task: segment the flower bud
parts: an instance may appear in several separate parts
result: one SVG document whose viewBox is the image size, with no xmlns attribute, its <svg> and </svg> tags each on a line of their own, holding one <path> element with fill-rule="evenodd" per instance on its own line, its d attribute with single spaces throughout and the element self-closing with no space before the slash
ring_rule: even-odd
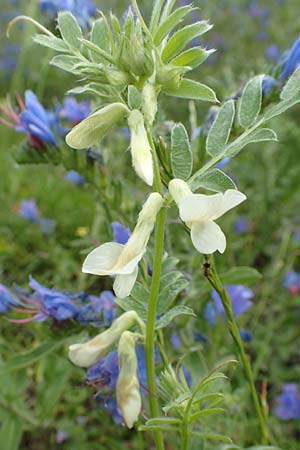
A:
<svg viewBox="0 0 300 450">
<path fill-rule="evenodd" d="M 132 110 L 128 118 L 128 124 L 130 129 L 131 135 L 131 151 L 133 167 L 140 178 L 144 180 L 151 187 L 153 183 L 153 164 L 151 150 L 149 142 L 144 124 L 144 120 L 143 116 L 141 112 L 137 110 Z"/>
<path fill-rule="evenodd" d="M 157 94 L 155 88 L 152 84 L 148 83 L 146 83 L 142 91 L 143 103 L 143 110 L 145 117 L 146 121 L 151 125 L 153 124 L 157 111 Z"/>
<path fill-rule="evenodd" d="M 110 350 L 112 346 L 119 338 L 122 333 L 136 323 L 139 319 L 135 311 L 128 311 L 115 320 L 109 328 L 86 343 L 80 344 L 74 344 L 69 347 L 69 359 L 76 365 L 82 367 L 89 367 L 95 363 L 99 359 L 107 354 Z"/>
<path fill-rule="evenodd" d="M 117 403 L 122 413 L 125 422 L 128 428 L 132 428 L 134 424 L 138 419 L 141 409 L 141 398 L 137 373 L 138 365 L 135 350 L 135 343 L 133 333 L 126 331 L 121 336 L 118 348 L 119 372 L 119 376 L 117 381 L 116 390 Z"/>
</svg>

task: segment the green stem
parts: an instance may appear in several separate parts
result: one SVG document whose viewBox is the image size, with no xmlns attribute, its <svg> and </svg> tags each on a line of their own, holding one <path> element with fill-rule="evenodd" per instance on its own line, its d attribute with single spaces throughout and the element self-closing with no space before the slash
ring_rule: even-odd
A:
<svg viewBox="0 0 300 450">
<path fill-rule="evenodd" d="M 243 365 L 244 370 L 250 389 L 258 420 L 262 435 L 262 444 L 265 445 L 268 443 L 268 432 L 262 406 L 259 399 L 255 386 L 253 374 L 249 358 L 246 354 L 244 347 L 234 315 L 229 295 L 227 291 L 223 286 L 215 266 L 213 257 L 206 257 L 210 264 L 210 269 L 207 278 L 210 283 L 218 293 L 221 299 L 228 321 L 229 330 L 236 346 L 238 353 Z"/>
<path fill-rule="evenodd" d="M 159 416 L 159 407 L 157 398 L 156 387 L 155 358 L 154 360 L 155 327 L 156 313 L 160 282 L 162 262 L 164 247 L 164 238 L 166 214 L 166 210 L 164 207 L 157 216 L 155 242 L 154 263 L 151 287 L 148 309 L 146 327 L 145 354 L 146 352 L 146 365 L 149 395 L 150 412 L 152 418 Z M 161 431 L 154 431 L 157 450 L 163 450 L 164 448 L 163 439 Z"/>
<path fill-rule="evenodd" d="M 145 351 L 146 359 L 146 366 L 149 394 L 149 402 L 151 418 L 158 417 L 159 415 L 159 406 L 157 396 L 156 383 L 155 360 L 154 354 L 155 348 L 155 326 L 157 305 L 160 283 L 162 265 L 162 261 L 164 249 L 164 242 L 166 215 L 166 209 L 162 208 L 158 214 L 156 219 L 155 242 L 154 254 L 153 271 L 148 309 L 146 327 Z M 154 175 L 155 173 L 154 189 L 162 194 L 162 188 L 159 167 L 151 134 L 148 130 L 148 136 L 152 149 L 154 164 Z M 164 445 L 162 432 L 159 430 L 155 430 L 154 434 L 157 450 L 164 450 Z"/>
</svg>

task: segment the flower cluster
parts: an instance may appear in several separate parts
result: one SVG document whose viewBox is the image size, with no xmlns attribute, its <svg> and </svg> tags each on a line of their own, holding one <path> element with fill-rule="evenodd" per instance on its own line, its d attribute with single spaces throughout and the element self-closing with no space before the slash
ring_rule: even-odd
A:
<svg viewBox="0 0 300 450">
<path fill-rule="evenodd" d="M 62 292 L 55 289 L 51 289 L 40 284 L 34 278 L 30 277 L 29 287 L 34 291 L 30 293 L 16 287 L 15 290 L 17 295 L 13 296 L 4 286 L 1 287 L 0 298 L 1 312 L 7 312 L 9 308 L 18 313 L 29 315 L 27 318 L 15 319 L 8 319 L 16 323 L 25 323 L 35 321 L 40 322 L 44 321 L 50 317 L 58 321 L 64 321 L 69 319 L 73 319 L 84 325 L 89 324 L 98 327 L 110 325 L 115 318 L 116 312 L 113 293 L 109 291 L 103 291 L 99 296 L 89 295 L 85 293 L 75 294 L 67 292 Z"/>
</svg>

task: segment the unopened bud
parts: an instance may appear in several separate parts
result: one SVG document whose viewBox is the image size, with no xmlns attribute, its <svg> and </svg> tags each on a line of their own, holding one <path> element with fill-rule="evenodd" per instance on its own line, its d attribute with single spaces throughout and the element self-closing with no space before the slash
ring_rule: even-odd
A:
<svg viewBox="0 0 300 450">
<path fill-rule="evenodd" d="M 135 350 L 135 342 L 133 334 L 131 332 L 125 331 L 120 338 L 118 349 L 119 371 L 119 376 L 117 381 L 116 390 L 117 402 L 123 416 L 125 422 L 128 428 L 132 428 L 134 424 L 138 419 L 141 409 L 141 398 L 137 373 L 138 365 Z"/>
<path fill-rule="evenodd" d="M 123 314 L 112 323 L 111 327 L 84 344 L 74 344 L 69 347 L 69 359 L 76 365 L 82 367 L 89 367 L 95 363 L 99 359 L 107 354 L 110 350 L 112 346 L 119 338 L 122 333 L 134 325 L 139 319 L 135 311 L 129 311 Z"/>
<path fill-rule="evenodd" d="M 132 110 L 128 118 L 128 124 L 130 129 L 131 135 L 131 151 L 133 167 L 140 178 L 141 178 L 151 187 L 153 183 L 153 163 L 150 145 L 149 142 L 144 124 L 144 120 L 143 116 L 141 112 L 137 110 Z"/>
</svg>

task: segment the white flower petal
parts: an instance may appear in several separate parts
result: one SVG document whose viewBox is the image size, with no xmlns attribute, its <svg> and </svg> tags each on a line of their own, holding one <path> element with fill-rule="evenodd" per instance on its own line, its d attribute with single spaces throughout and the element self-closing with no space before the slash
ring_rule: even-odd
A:
<svg viewBox="0 0 300 450">
<path fill-rule="evenodd" d="M 130 295 L 131 291 L 133 288 L 134 284 L 135 284 L 138 273 L 138 267 L 136 266 L 134 270 L 131 274 L 121 275 L 117 275 L 114 282 L 113 287 L 114 293 L 115 291 L 116 296 L 122 299 Z"/>
<path fill-rule="evenodd" d="M 220 214 L 216 215 L 213 216 L 211 220 L 214 220 L 226 213 L 228 211 L 241 203 L 247 199 L 246 195 L 245 195 L 239 191 L 234 189 L 231 189 L 226 191 L 223 195 L 223 201 L 222 210 Z"/>
<path fill-rule="evenodd" d="M 185 222 L 207 222 L 211 220 L 216 216 L 218 217 L 223 214 L 223 195 L 220 193 L 214 195 L 192 194 L 187 196 L 180 202 L 179 206 L 179 210 L 181 219 Z"/>
<path fill-rule="evenodd" d="M 141 410 L 141 396 L 138 388 L 134 387 L 127 393 L 127 397 L 121 406 L 121 409 L 124 420 L 128 428 L 131 429 L 136 421 L 137 421 Z"/>
<path fill-rule="evenodd" d="M 112 270 L 124 248 L 123 244 L 113 242 L 109 242 L 102 245 L 93 250 L 86 258 L 83 264 L 82 270 L 84 273 L 88 273 L 96 275 L 110 275 L 116 273 Z"/>
<path fill-rule="evenodd" d="M 191 237 L 193 244 L 197 250 L 201 253 L 206 254 L 211 254 L 218 250 L 221 254 L 225 251 L 226 245 L 226 238 L 220 227 L 214 222 L 210 222 L 206 223 L 193 223 L 191 229 Z"/>
<path fill-rule="evenodd" d="M 139 262 L 142 258 L 146 250 L 146 246 L 145 248 L 142 252 L 135 256 L 134 255 L 127 252 L 125 256 L 125 249 L 124 251 L 120 256 L 118 260 L 116 265 L 112 268 L 112 272 L 116 275 L 130 275 L 137 266 Z M 123 258 L 123 254 L 124 252 L 125 258 Z"/>
</svg>

